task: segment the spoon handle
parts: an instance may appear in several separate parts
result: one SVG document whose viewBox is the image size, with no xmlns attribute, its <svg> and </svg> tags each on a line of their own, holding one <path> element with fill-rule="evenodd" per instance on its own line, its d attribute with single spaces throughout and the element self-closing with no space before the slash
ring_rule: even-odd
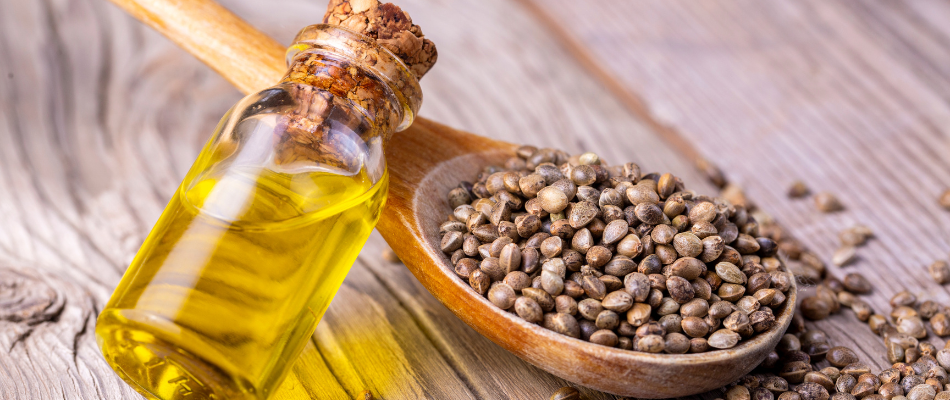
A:
<svg viewBox="0 0 950 400">
<path fill-rule="evenodd" d="M 245 94 L 253 93 L 270 86 L 279 81 L 286 70 L 284 55 L 287 48 L 215 2 L 210 0 L 110 0 L 137 19 L 161 33 L 182 48 L 212 68 Z"/>
</svg>

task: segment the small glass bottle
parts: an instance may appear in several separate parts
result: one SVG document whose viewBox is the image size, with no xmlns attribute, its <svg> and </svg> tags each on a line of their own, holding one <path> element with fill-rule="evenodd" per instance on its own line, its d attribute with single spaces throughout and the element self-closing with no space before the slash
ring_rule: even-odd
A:
<svg viewBox="0 0 950 400">
<path fill-rule="evenodd" d="M 279 84 L 243 98 L 225 115 L 143 245 L 97 321 L 96 336 L 104 357 L 121 377 L 146 397 L 164 399 L 267 399 L 279 385 L 308 340 L 377 221 L 386 198 L 388 179 L 383 149 L 391 134 L 409 127 L 422 101 L 418 80 L 398 57 L 368 37 L 331 25 L 313 25 L 301 31 L 288 51 L 289 72 Z"/>
</svg>

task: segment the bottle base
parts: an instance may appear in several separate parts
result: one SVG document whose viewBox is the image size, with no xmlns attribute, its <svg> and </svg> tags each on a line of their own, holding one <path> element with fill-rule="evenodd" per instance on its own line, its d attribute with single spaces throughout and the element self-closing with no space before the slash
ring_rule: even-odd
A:
<svg viewBox="0 0 950 400">
<path fill-rule="evenodd" d="M 109 323 L 109 318 L 100 317 L 96 330 L 97 341 L 106 360 L 122 379 L 146 398 L 164 400 L 209 399 L 223 400 L 228 399 L 259 400 L 263 399 L 249 382 L 227 373 L 182 348 L 159 337 L 155 332 L 136 329 L 134 322 L 126 320 L 124 324 Z"/>
</svg>

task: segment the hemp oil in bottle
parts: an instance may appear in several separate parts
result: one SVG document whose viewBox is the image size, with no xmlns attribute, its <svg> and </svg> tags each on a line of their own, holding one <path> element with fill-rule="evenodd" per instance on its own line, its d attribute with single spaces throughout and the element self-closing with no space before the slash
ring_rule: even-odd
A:
<svg viewBox="0 0 950 400">
<path fill-rule="evenodd" d="M 244 98 L 225 115 L 134 259 L 97 321 L 96 336 L 104 357 L 123 379 L 150 399 L 266 399 L 277 388 L 301 352 L 379 218 L 386 199 L 388 179 L 382 147 L 392 134 L 409 126 L 422 100 L 417 80 L 407 66 L 391 52 L 358 33 L 328 25 L 316 25 L 303 29 L 288 52 L 290 71 L 279 84 Z"/>
</svg>

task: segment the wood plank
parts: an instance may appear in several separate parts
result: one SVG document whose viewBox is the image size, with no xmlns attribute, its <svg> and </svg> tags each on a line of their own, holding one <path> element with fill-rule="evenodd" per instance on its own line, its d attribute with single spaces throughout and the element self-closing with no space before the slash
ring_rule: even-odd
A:
<svg viewBox="0 0 950 400">
<path fill-rule="evenodd" d="M 307 344 L 301 355 L 295 363 L 292 372 L 281 385 L 274 395 L 272 400 L 291 400 L 325 398 L 343 399 L 352 397 L 341 384 L 317 348 L 315 344 L 311 339 Z"/>
<path fill-rule="evenodd" d="M 828 268 L 836 275 L 861 270 L 876 287 L 868 300 L 877 311 L 888 311 L 887 299 L 902 289 L 946 303 L 950 294 L 930 278 L 925 267 L 935 259 L 947 259 L 949 214 L 937 207 L 936 198 L 950 184 L 947 131 L 950 109 L 946 103 L 945 68 L 934 67 L 947 57 L 944 32 L 918 20 L 943 21 L 950 15 L 947 6 L 925 1 L 887 7 L 916 9 L 919 30 L 909 30 L 907 22 L 886 32 L 891 41 L 880 40 L 882 29 L 855 9 L 875 9 L 874 15 L 890 14 L 887 8 L 877 9 L 876 4 L 853 1 L 760 2 L 754 1 L 721 2 L 613 1 L 584 4 L 563 0 L 541 2 L 532 0 L 533 7 L 554 31 L 579 43 L 574 54 L 590 58 L 610 75 L 610 82 L 648 104 L 647 117 L 668 126 L 693 143 L 700 154 L 721 166 L 731 180 L 743 186 L 750 198 L 784 224 L 793 234 L 829 262 L 840 230 L 861 222 L 871 227 L 878 237 L 859 251 L 860 260 L 852 266 Z M 856 347 L 878 366 L 884 365 L 881 342 L 849 315 L 840 315 L 817 325 L 832 332 L 834 342 Z M 849 209 L 830 216 L 818 213 L 810 200 L 788 200 L 784 195 L 789 184 L 798 178 L 806 181 L 814 191 L 829 191 L 839 196 Z"/>
<path fill-rule="evenodd" d="M 653 3 L 615 15 L 639 15 L 655 24 L 631 39 L 609 29 L 633 29 L 607 24 L 578 29 L 577 14 L 568 14 L 583 44 L 615 33 L 620 43 L 640 43 L 619 70 L 625 86 L 637 88 L 655 120 L 702 144 L 701 153 L 727 168 L 731 179 L 744 185 L 754 200 L 779 218 L 810 246 L 829 256 L 836 231 L 855 221 L 872 221 L 882 238 L 861 251 L 865 259 L 855 267 L 874 273 L 878 284 L 893 275 L 882 271 L 889 264 L 912 269 L 899 283 L 946 300 L 946 293 L 932 284 L 921 268 L 933 258 L 946 256 L 946 218 L 925 193 L 909 207 L 895 208 L 910 193 L 946 187 L 945 165 L 935 149 L 947 148 L 940 122 L 947 121 L 941 71 L 920 64 L 943 57 L 936 40 L 919 50 L 921 61 L 909 61 L 895 43 L 924 34 L 896 21 L 892 42 L 876 43 L 881 36 L 852 3 L 797 6 L 710 6 L 700 11 Z M 15 74 L 0 85 L 4 97 L 0 125 L 13 134 L 0 136 L 0 184 L 17 190 L 0 192 L 0 211 L 5 225 L 0 237 L 7 280 L 17 271 L 43 272 L 34 279 L 52 287 L 65 304 L 59 321 L 31 327 L 3 320 L 4 345 L 19 340 L 13 351 L 1 355 L 0 398 L 84 397 L 119 398 L 133 396 L 103 364 L 89 334 L 92 314 L 76 311 L 101 305 L 220 114 L 238 95 L 213 74 L 164 41 L 99 2 L 74 2 L 1 5 L 5 42 L 0 42 L 3 72 Z M 683 158 L 651 134 L 633 114 L 524 10 L 499 1 L 459 5 L 417 1 L 405 6 L 443 47 L 442 62 L 425 80 L 425 116 L 495 137 L 598 152 L 609 160 L 638 160 L 646 169 L 673 170 L 695 186 L 699 180 Z M 377 261 L 378 243 L 368 247 L 344 289 L 353 296 L 338 298 L 315 339 L 326 359 L 314 348 L 296 369 L 286 398 L 316 393 L 320 382 L 343 370 L 346 377 L 325 387 L 351 395 L 365 387 L 389 392 L 393 398 L 430 392 L 435 376 L 458 376 L 478 398 L 534 398 L 562 384 L 556 378 L 539 374 L 460 324 L 403 270 Z M 322 14 L 321 5 L 287 1 L 279 5 L 291 15 L 274 16 L 270 5 L 227 3 L 255 25 L 262 24 L 284 42 L 313 15 Z M 831 219 L 816 215 L 807 202 L 788 203 L 782 196 L 788 179 L 817 175 L 822 171 L 840 172 L 811 180 L 814 187 L 835 188 L 852 209 Z M 431 356 L 393 374 L 358 377 L 358 366 L 377 357 L 397 356 L 409 348 Z M 398 315 L 384 347 L 367 350 L 342 338 L 368 321 L 374 333 L 390 315 Z M 380 301 L 377 292 L 387 291 L 398 304 L 368 320 L 353 320 L 338 310 Z M 911 231 L 897 213 L 874 215 L 873 210 L 905 210 L 916 220 L 935 216 L 938 223 Z M 861 143 L 867 140 L 900 145 L 891 154 Z M 879 289 L 871 298 L 880 310 L 890 294 Z M 843 314 L 821 325 L 830 329 L 848 324 Z M 935 3 L 913 2 L 930 19 Z M 776 135 L 787 131 L 806 138 L 799 142 Z M 816 165 L 805 163 L 814 152 L 825 158 Z M 98 37 L 78 45 L 62 38 Z M 672 30 L 683 21 L 691 21 L 689 32 Z M 49 21 L 64 21 L 57 32 L 49 32 Z M 755 11 L 761 21 L 748 21 L 744 13 Z M 69 344 L 76 346 L 75 361 L 69 362 Z M 907 136 L 920 142 L 898 143 Z M 13 37 L 30 45 L 13 45 Z"/>
<path fill-rule="evenodd" d="M 95 317 L 219 117 L 240 96 L 223 80 L 174 46 L 105 3 L 93 0 L 0 4 L 2 69 L 0 126 L 9 134 L 0 135 L 0 183 L 12 190 L 0 191 L 2 283 L 14 281 L 14 270 L 27 276 L 40 288 L 51 288 L 63 309 L 50 315 L 37 310 L 35 325 L 4 318 L 0 357 L 0 398 L 139 398 L 104 363 L 91 335 Z M 581 78 L 581 69 L 529 15 L 500 1 L 455 8 L 443 3 L 420 1 L 406 4 L 430 35 L 443 43 L 443 73 L 426 77 L 427 104 L 423 115 L 504 139 L 518 134 L 521 140 L 579 151 L 592 150 L 617 161 L 633 158 L 652 168 L 676 171 L 692 183 L 699 180 L 686 162 L 655 138 L 591 78 Z M 384 398 L 499 398 L 538 398 L 566 383 L 526 364 L 482 338 L 452 316 L 402 268 L 380 265 L 376 259 L 382 243 L 377 240 L 354 268 L 315 338 L 276 397 L 353 396 L 365 388 Z M 324 7 L 301 1 L 282 1 L 275 16 L 273 5 L 247 1 L 224 4 L 248 12 L 245 17 L 254 25 L 270 25 L 278 39 L 287 42 L 298 28 L 319 19 Z M 505 27 L 484 35 L 470 35 L 476 28 L 501 19 Z M 372 345 L 349 340 L 364 332 L 384 339 Z M 608 141 L 620 131 L 632 140 L 619 149 Z M 613 398 L 588 390 L 588 398 Z M 540 45 L 524 47 L 525 37 Z M 370 308 L 372 315 L 352 317 Z M 402 283 L 389 286 L 379 279 Z"/>
<path fill-rule="evenodd" d="M 1 319 L 4 346 L 0 361 L 0 398 L 127 398 L 139 396 L 118 379 L 99 354 L 92 334 L 95 317 L 124 268 L 123 250 L 134 251 L 127 235 L 139 228 L 137 211 L 117 194 L 104 191 L 118 171 L 114 170 L 118 147 L 127 142 L 109 136 L 107 123 L 113 123 L 121 113 L 104 113 L 110 87 L 101 84 L 100 78 L 128 79 L 130 71 L 110 71 L 99 67 L 109 53 L 97 39 L 67 47 L 65 37 L 107 37 L 94 22 L 115 23 L 114 27 L 133 27 L 125 17 L 111 22 L 118 14 L 102 14 L 98 3 L 77 3 L 68 8 L 48 1 L 0 5 L 0 50 L 3 75 L 0 91 L 2 95 L 0 169 L 0 196 L 2 229 L 0 233 L 0 288 L 0 302 L 13 305 L 24 286 L 36 288 L 34 295 L 57 300 L 59 309 L 36 308 L 27 321 L 6 315 Z M 140 65 L 128 51 L 119 61 L 132 68 Z M 154 201 L 149 192 L 139 192 L 138 205 Z M 53 24 L 68 17 L 86 24 Z M 140 165 L 128 164 L 130 171 Z"/>
<path fill-rule="evenodd" d="M 372 272 L 358 264 L 350 273 L 336 297 L 342 301 L 335 301 L 320 323 L 314 336 L 316 344 L 334 375 L 354 398 L 362 390 L 369 390 L 381 398 L 440 398 L 475 399 L 475 395 L 423 333 L 407 309 Z M 312 390 L 318 394 L 322 390 Z"/>
<path fill-rule="evenodd" d="M 941 1 L 925 0 L 914 0 L 903 2 L 884 2 L 875 6 L 853 1 L 842 3 L 842 8 L 847 12 L 841 12 L 842 17 L 851 19 L 896 62 L 900 63 L 918 79 L 926 81 L 929 87 L 945 102 L 950 100 L 950 69 L 946 68 L 950 60 L 950 52 L 947 47 L 950 43 L 950 28 L 941 20 L 950 14 L 950 4 Z"/>
<path fill-rule="evenodd" d="M 0 177 L 10 190 L 0 191 L 4 229 L 0 232 L 3 260 L 0 264 L 0 286 L 20 289 L 1 292 L 3 304 L 15 303 L 31 281 L 37 293 L 58 301 L 59 308 L 35 310 L 35 318 L 24 321 L 18 314 L 1 317 L 4 347 L 0 357 L 0 398 L 140 398 L 105 364 L 92 336 L 95 319 L 127 265 L 219 118 L 240 95 L 214 73 L 171 44 L 108 4 L 96 1 L 73 1 L 64 3 L 3 4 L 4 41 L 0 45 L 4 65 L 2 126 L 7 134 L 1 135 Z M 316 395 L 350 396 L 332 374 L 315 346 L 309 347 L 286 383 L 281 398 L 310 398 Z M 439 396 L 464 398 L 468 390 L 439 356 L 402 362 L 421 380 L 441 382 Z M 386 319 L 373 319 L 379 330 L 400 330 L 400 345 L 411 345 L 415 353 L 432 356 L 435 347 L 418 331 L 388 324 Z M 398 314 L 398 302 L 374 292 L 371 301 L 387 304 L 386 312 Z M 71 46 L 62 45 L 67 37 L 93 38 Z M 358 307 L 369 301 L 368 293 L 349 301 Z M 418 363 L 443 367 L 430 375 Z M 14 43 L 11 38 L 28 38 L 26 43 Z M 368 276 L 358 269 L 350 277 Z"/>
</svg>

